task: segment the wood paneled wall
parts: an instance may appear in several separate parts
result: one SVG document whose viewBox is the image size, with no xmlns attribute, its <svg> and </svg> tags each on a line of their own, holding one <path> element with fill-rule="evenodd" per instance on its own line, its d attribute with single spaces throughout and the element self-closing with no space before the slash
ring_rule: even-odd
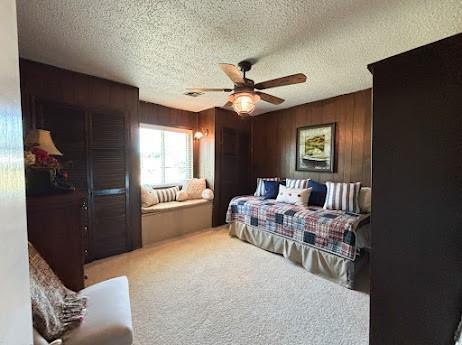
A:
<svg viewBox="0 0 462 345">
<path fill-rule="evenodd" d="M 252 183 L 255 184 L 256 177 L 269 177 L 274 176 L 292 178 L 311 178 L 319 182 L 332 181 L 361 182 L 366 186 L 371 186 L 371 89 L 361 91 L 328 99 L 268 113 L 252 118 Z M 296 129 L 303 126 L 324 124 L 336 122 L 336 152 L 334 173 L 303 172 L 295 170 L 296 156 Z"/>
<path fill-rule="evenodd" d="M 171 108 L 149 102 L 141 101 L 139 103 L 139 108 L 140 122 L 142 123 L 162 126 L 189 129 L 195 131 L 198 125 L 198 113 L 179 109 Z M 193 173 L 195 177 L 199 177 L 199 142 L 194 139 L 193 166 Z"/>
<path fill-rule="evenodd" d="M 174 127 L 188 129 L 195 129 L 197 125 L 197 113 L 189 111 L 166 107 L 161 105 L 156 104 L 143 101 L 139 101 L 140 122 L 150 124 L 170 127 Z"/>
<path fill-rule="evenodd" d="M 133 249 L 141 246 L 141 227 L 139 173 L 139 115 L 138 111 L 139 95 L 138 88 L 99 78 L 27 60 L 20 59 L 21 93 L 23 112 L 24 131 L 30 129 L 34 121 L 34 104 L 36 99 L 45 100 L 93 109 L 110 109 L 123 114 L 129 127 L 128 140 L 128 161 L 130 173 L 128 177 L 130 189 L 129 194 L 129 246 Z"/>
</svg>

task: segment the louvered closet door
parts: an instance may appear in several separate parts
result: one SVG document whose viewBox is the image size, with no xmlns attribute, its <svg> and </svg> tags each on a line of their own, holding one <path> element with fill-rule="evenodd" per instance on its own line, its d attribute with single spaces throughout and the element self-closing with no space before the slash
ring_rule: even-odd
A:
<svg viewBox="0 0 462 345">
<path fill-rule="evenodd" d="M 128 175 L 126 157 L 126 150 L 127 134 L 125 120 L 123 114 L 115 113 L 94 112 L 89 114 L 89 134 L 90 139 L 88 154 L 90 158 L 91 196 L 90 210 L 92 222 L 89 238 L 90 259 L 102 258 L 124 252 L 129 249 L 128 240 L 127 212 L 128 208 Z"/>
</svg>

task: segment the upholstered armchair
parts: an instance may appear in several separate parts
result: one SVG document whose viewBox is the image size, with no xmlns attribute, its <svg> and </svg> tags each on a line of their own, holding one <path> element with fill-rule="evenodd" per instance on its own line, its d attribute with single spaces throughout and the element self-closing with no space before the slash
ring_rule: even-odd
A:
<svg viewBox="0 0 462 345">
<path fill-rule="evenodd" d="M 34 329 L 34 345 L 57 345 L 61 344 L 70 345 L 132 345 L 133 335 L 129 295 L 128 282 L 127 277 L 119 277 L 113 279 L 107 280 L 84 289 L 80 292 L 87 297 L 87 309 L 85 317 L 81 325 L 65 334 L 62 338 L 62 342 L 56 341 L 50 344 Z"/>
</svg>

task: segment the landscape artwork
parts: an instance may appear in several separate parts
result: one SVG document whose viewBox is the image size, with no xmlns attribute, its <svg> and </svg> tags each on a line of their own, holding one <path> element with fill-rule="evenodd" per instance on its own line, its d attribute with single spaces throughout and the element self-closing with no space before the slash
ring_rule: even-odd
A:
<svg viewBox="0 0 462 345">
<path fill-rule="evenodd" d="M 334 171 L 335 149 L 335 123 L 327 124 L 313 126 L 309 126 L 297 128 L 296 170 L 301 171 L 332 172 Z"/>
</svg>

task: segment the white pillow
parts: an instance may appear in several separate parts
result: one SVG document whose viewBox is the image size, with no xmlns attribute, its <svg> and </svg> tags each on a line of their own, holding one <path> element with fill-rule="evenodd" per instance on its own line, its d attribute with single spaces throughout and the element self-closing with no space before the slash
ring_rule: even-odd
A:
<svg viewBox="0 0 462 345">
<path fill-rule="evenodd" d="M 186 192 L 189 196 L 189 199 L 201 199 L 202 197 L 202 193 L 206 188 L 206 182 L 205 178 L 192 178 L 194 179 L 189 179 L 184 182 L 183 184 L 182 191 Z"/>
<path fill-rule="evenodd" d="M 187 192 L 180 190 L 182 191 L 177 192 L 176 196 L 176 200 L 179 201 L 185 201 L 189 199 L 189 194 Z"/>
<path fill-rule="evenodd" d="M 283 185 L 279 185 L 279 192 L 277 196 L 276 201 L 281 202 L 297 205 L 307 206 L 310 195 L 312 188 L 303 189 L 299 188 L 289 188 Z"/>
<path fill-rule="evenodd" d="M 149 207 L 159 203 L 159 200 L 157 194 L 151 187 L 147 186 L 142 186 L 141 189 L 141 199 L 142 207 Z"/>
<path fill-rule="evenodd" d="M 205 189 L 202 193 L 202 198 L 206 200 L 213 200 L 214 198 L 214 194 L 212 190 L 210 189 Z"/>
<path fill-rule="evenodd" d="M 361 187 L 359 195 L 359 205 L 361 213 L 370 213 L 371 211 L 371 188 L 369 187 Z"/>
</svg>

